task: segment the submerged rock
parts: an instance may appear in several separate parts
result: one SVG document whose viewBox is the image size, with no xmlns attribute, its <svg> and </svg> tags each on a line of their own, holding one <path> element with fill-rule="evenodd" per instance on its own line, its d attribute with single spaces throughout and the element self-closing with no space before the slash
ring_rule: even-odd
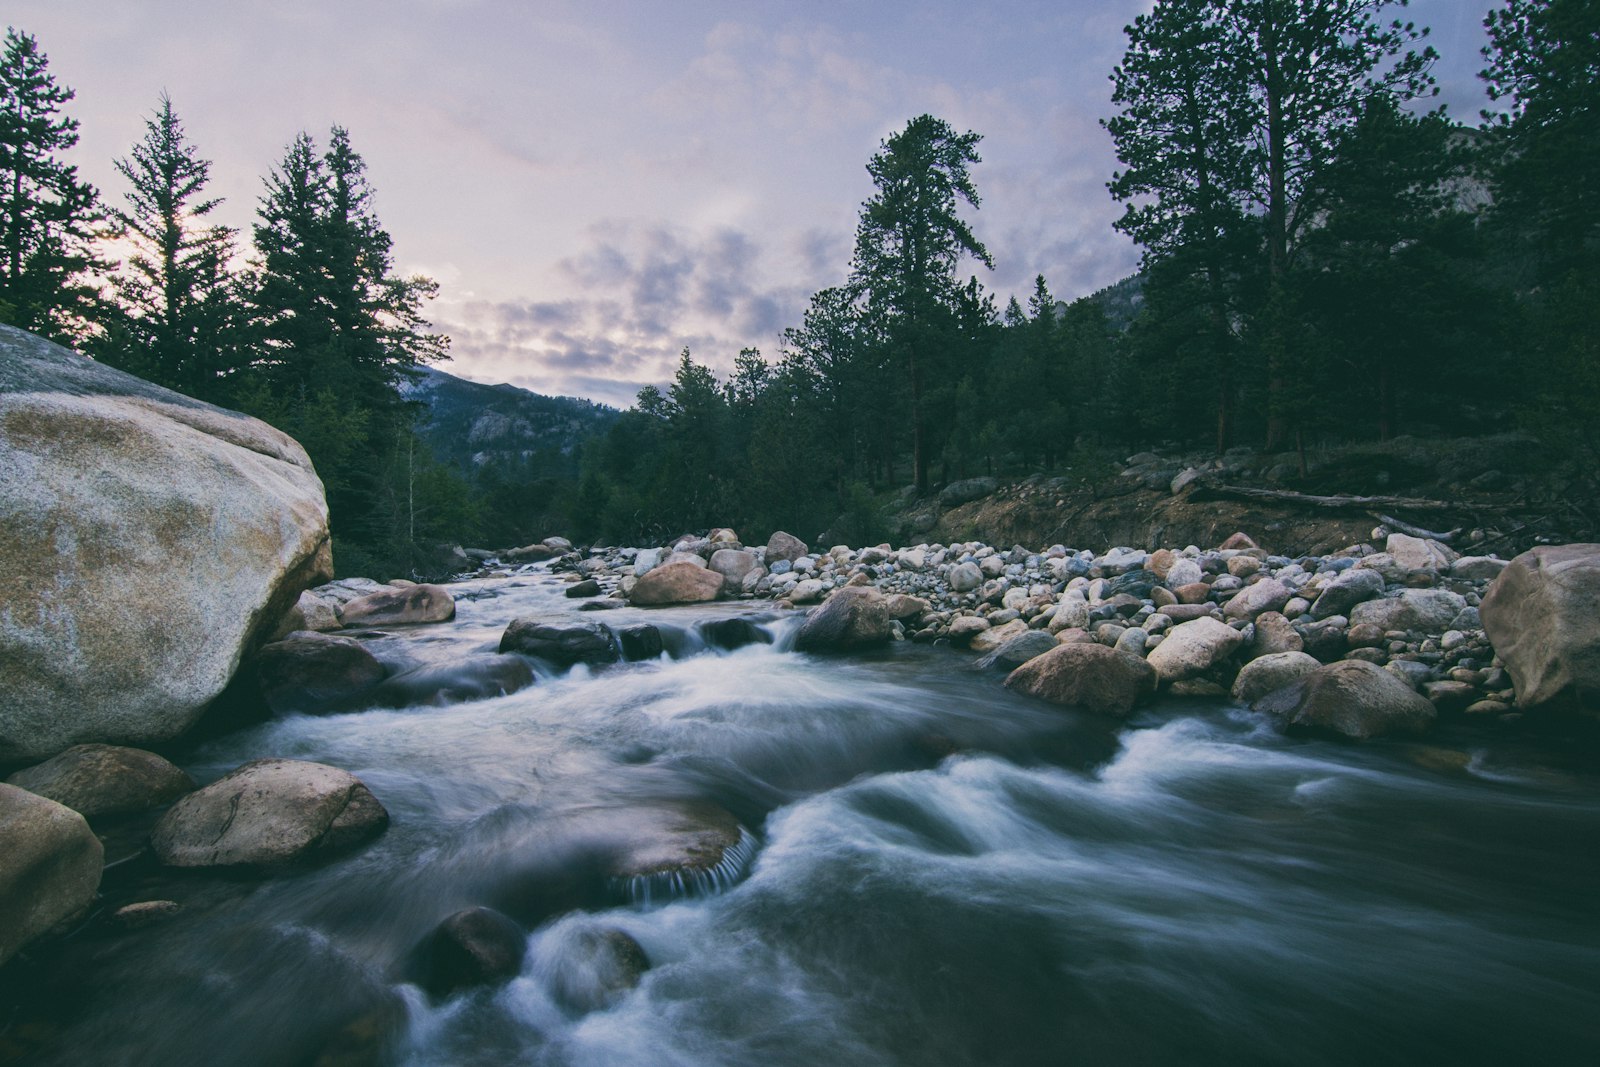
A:
<svg viewBox="0 0 1600 1067">
<path fill-rule="evenodd" d="M 445 997 L 462 989 L 508 981 L 520 972 L 526 953 L 526 935 L 520 926 L 506 915 L 487 907 L 472 907 L 456 913 L 443 920 L 424 940 L 415 951 L 414 968 L 424 989 L 436 997 Z"/>
<path fill-rule="evenodd" d="M 442 706 L 492 698 L 516 692 L 533 684 L 535 680 L 532 670 L 523 658 L 508 654 L 473 655 L 447 665 L 426 665 L 402 672 L 384 680 L 371 694 L 372 704 L 395 708 L 425 705 Z"/>
<path fill-rule="evenodd" d="M 633 899 L 646 901 L 657 895 L 672 896 L 720 886 L 739 874 L 747 860 L 744 831 L 733 814 L 710 802 L 698 801 L 631 810 L 629 835 L 614 848 L 607 863 L 607 873 Z"/>
<path fill-rule="evenodd" d="M 555 1000 L 569 1011 L 586 1012 L 603 1009 L 612 1005 L 624 994 L 637 986 L 650 965 L 648 957 L 635 939 L 624 931 L 611 927 L 593 927 L 583 926 L 560 932 L 559 949 L 547 966 L 546 981 Z"/>
<path fill-rule="evenodd" d="M 363 782 L 345 771 L 321 764 L 283 759 L 264 759 L 248 763 L 206 787 L 179 800 L 156 824 L 150 842 L 162 864 L 180 867 L 242 866 L 271 867 L 331 857 L 354 849 L 384 831 L 389 815 Z"/>
<path fill-rule="evenodd" d="M 599 624 L 572 626 L 556 626 L 530 619 L 514 619 L 503 633 L 499 646 L 500 653 L 515 652 L 537 657 L 564 667 L 580 663 L 600 665 L 617 662 L 621 657 L 611 630 Z"/>
<path fill-rule="evenodd" d="M 86 911 L 94 901 L 103 871 L 103 847 L 89 828 L 82 815 L 62 805 L 14 786 L 0 784 L 0 965 L 31 940 Z"/>
<path fill-rule="evenodd" d="M 44 763 L 12 774 L 6 782 L 61 804 L 87 817 L 137 812 L 164 805 L 195 789 L 195 783 L 189 775 L 159 755 L 132 748 L 95 744 L 76 745 Z"/>
</svg>

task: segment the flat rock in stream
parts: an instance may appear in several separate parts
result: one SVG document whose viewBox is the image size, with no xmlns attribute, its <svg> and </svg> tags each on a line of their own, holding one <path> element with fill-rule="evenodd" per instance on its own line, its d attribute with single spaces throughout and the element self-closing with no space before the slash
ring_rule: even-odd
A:
<svg viewBox="0 0 1600 1067">
<path fill-rule="evenodd" d="M 426 665 L 401 672 L 384 680 L 371 694 L 371 703 L 385 707 L 444 706 L 512 694 L 535 683 L 534 673 L 525 660 L 518 656 L 507 654 L 481 654 L 469 656 L 446 665 Z"/>
<path fill-rule="evenodd" d="M 733 814 L 710 802 L 698 801 L 628 811 L 628 835 L 613 846 L 607 865 L 608 876 L 623 884 L 631 898 L 647 900 L 652 894 L 673 895 L 719 887 L 742 872 L 744 832 Z"/>
<path fill-rule="evenodd" d="M 338 768 L 315 763 L 282 759 L 262 759 L 243 765 L 212 784 L 179 800 L 157 823 L 151 836 L 151 844 L 162 864 L 179 867 L 243 866 L 272 867 L 327 858 L 352 850 L 381 833 L 388 826 L 388 813 L 360 779 Z"/>
</svg>

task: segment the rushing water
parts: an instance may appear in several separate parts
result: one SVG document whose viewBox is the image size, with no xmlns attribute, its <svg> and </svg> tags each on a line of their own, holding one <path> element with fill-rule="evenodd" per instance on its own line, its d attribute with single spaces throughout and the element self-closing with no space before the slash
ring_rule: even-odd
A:
<svg viewBox="0 0 1600 1067">
<path fill-rule="evenodd" d="M 1591 758 L 1551 739 L 1448 730 L 1426 743 L 1341 744 L 1286 738 L 1259 717 L 1224 704 L 1162 703 L 1121 724 L 1014 697 L 950 651 L 901 645 L 874 656 L 830 659 L 787 650 L 793 620 L 754 615 L 775 642 L 726 651 L 705 647 L 694 626 L 753 606 L 578 614 L 548 576 L 465 584 L 456 623 L 373 639 L 385 659 L 438 664 L 494 649 L 505 624 L 520 614 L 664 626 L 672 657 L 541 678 L 522 693 L 465 704 L 282 719 L 206 744 L 186 761 L 202 782 L 264 755 L 324 761 L 357 773 L 390 810 L 393 825 L 369 847 L 320 869 L 263 880 L 150 872 L 107 879 L 127 899 L 174 896 L 187 910 L 161 926 L 68 944 L 58 1032 L 41 1046 L 44 1063 L 91 1064 L 326 1064 L 380 1034 L 385 1061 L 406 1064 L 692 1065 L 1362 1063 L 1595 1063 L 1600 1052 L 1600 780 Z M 710 800 L 738 816 L 748 840 L 718 876 L 647 892 L 591 883 L 581 868 L 594 843 L 651 834 L 662 805 Z M 511 914 L 530 931 L 525 966 L 509 984 L 434 1000 L 405 979 L 412 947 L 447 914 L 481 903 Z M 636 989 L 596 997 L 585 953 L 607 928 L 631 934 L 653 965 Z"/>
</svg>

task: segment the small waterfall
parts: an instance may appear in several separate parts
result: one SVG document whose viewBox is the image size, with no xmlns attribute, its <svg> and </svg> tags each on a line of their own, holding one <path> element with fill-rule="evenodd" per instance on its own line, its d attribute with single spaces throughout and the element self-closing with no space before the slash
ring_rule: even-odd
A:
<svg viewBox="0 0 1600 1067">
<path fill-rule="evenodd" d="M 708 868 L 690 869 L 681 868 L 612 880 L 613 888 L 630 903 L 646 908 L 680 899 L 705 897 L 719 894 L 733 887 L 748 871 L 757 851 L 757 840 L 741 826 L 738 841 L 724 849 L 717 863 Z"/>
</svg>

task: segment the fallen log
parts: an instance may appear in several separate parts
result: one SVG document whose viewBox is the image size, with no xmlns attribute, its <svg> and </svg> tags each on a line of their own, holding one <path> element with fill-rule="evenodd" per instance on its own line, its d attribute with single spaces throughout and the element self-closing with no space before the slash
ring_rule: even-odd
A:
<svg viewBox="0 0 1600 1067">
<path fill-rule="evenodd" d="M 1246 499 L 1258 499 L 1331 509 L 1353 509 L 1367 511 L 1377 508 L 1440 512 L 1451 512 L 1467 510 L 1501 510 L 1474 504 L 1470 509 L 1460 503 L 1408 497 L 1343 495 L 1327 496 L 1306 494 L 1289 491 L 1233 486 L 1203 481 L 1195 486 L 1204 492 Z"/>
</svg>

